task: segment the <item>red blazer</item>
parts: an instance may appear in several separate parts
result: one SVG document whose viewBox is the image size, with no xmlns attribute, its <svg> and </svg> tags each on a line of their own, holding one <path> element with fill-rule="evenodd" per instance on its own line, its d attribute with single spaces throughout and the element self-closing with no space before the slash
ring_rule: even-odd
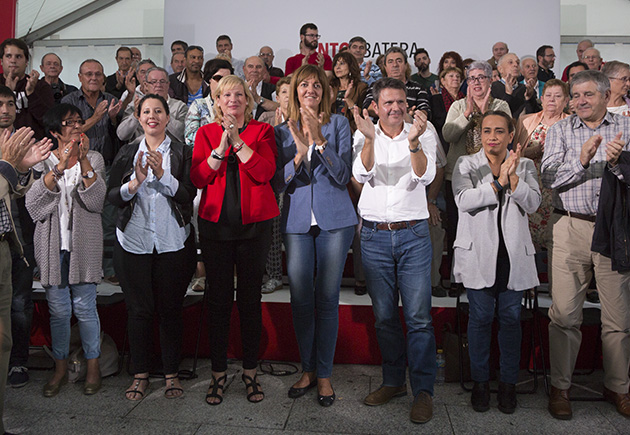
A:
<svg viewBox="0 0 630 435">
<path fill-rule="evenodd" d="M 239 162 L 239 169 L 241 192 L 241 208 L 243 224 L 258 222 L 270 219 L 279 215 L 279 209 L 270 182 L 275 173 L 277 152 L 274 130 L 269 124 L 251 120 L 240 137 L 254 152 L 250 159 L 245 163 Z M 212 222 L 218 222 L 225 193 L 227 160 L 224 160 L 218 170 L 212 170 L 207 162 L 212 150 L 219 146 L 223 130 L 219 124 L 214 122 L 201 127 L 197 132 L 194 145 L 192 165 L 190 174 L 193 184 L 198 188 L 203 190 L 198 213 L 200 217 Z M 226 159 L 230 150 L 226 151 Z"/>
</svg>

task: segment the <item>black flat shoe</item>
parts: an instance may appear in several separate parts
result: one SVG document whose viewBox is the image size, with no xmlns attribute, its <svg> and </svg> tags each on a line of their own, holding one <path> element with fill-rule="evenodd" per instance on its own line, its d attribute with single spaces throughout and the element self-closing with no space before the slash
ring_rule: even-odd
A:
<svg viewBox="0 0 630 435">
<path fill-rule="evenodd" d="M 336 396 L 334 392 L 332 395 L 328 396 L 318 395 L 318 403 L 323 407 L 330 407 L 334 402 L 336 398 Z"/>
<path fill-rule="evenodd" d="M 289 389 L 288 393 L 288 397 L 294 399 L 301 397 L 305 395 L 307 391 L 311 389 L 317 385 L 317 379 L 313 380 L 308 386 L 300 388 L 292 387 Z"/>
</svg>

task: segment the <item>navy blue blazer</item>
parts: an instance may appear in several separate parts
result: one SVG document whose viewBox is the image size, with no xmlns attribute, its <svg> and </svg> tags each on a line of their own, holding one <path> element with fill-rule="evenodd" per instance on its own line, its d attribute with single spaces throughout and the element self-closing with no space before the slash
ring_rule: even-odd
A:
<svg viewBox="0 0 630 435">
<path fill-rule="evenodd" d="M 352 136 L 348 120 L 344 116 L 332 114 L 329 124 L 322 126 L 322 133 L 328 143 L 322 154 L 313 149 L 310 172 L 305 170 L 303 163 L 295 170 L 293 160 L 297 152 L 296 146 L 286 122 L 275 127 L 275 133 L 278 152 L 277 169 L 274 180 L 274 186 L 278 192 L 285 192 L 281 218 L 281 229 L 283 233 L 307 233 L 311 226 L 311 210 L 313 211 L 318 226 L 322 229 L 328 231 L 355 225 L 359 222 L 346 187 L 351 178 L 352 144 Z"/>
</svg>

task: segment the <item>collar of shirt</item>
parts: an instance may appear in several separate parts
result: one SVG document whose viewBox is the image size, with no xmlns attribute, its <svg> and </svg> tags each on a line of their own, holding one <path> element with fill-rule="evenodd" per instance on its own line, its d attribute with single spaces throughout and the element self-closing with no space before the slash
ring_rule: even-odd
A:
<svg viewBox="0 0 630 435">
<path fill-rule="evenodd" d="M 512 89 L 515 89 L 517 87 L 519 83 L 517 81 L 512 87 Z M 504 79 L 502 78 L 501 77 L 500 82 L 503 83 L 505 85 L 506 83 Z"/>
<path fill-rule="evenodd" d="M 375 126 L 375 133 L 385 139 L 393 140 L 393 141 L 407 138 L 412 124 L 407 123 L 403 121 L 403 127 L 400 133 L 396 136 L 392 138 L 383 131 L 380 126 L 381 121 L 379 120 Z"/>
<path fill-rule="evenodd" d="M 580 128 L 589 128 L 584 122 L 576 113 L 571 116 L 571 124 L 574 129 Z M 603 125 L 609 125 L 615 123 L 613 115 L 607 110 L 605 115 L 601 122 L 596 129 Z"/>
</svg>

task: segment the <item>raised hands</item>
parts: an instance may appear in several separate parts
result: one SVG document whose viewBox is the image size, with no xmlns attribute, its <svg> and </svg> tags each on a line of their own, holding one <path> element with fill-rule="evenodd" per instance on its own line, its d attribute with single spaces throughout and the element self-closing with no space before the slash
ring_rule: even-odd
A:
<svg viewBox="0 0 630 435">
<path fill-rule="evenodd" d="M 355 103 L 350 97 L 352 94 L 353 87 L 354 85 L 352 80 L 351 79 L 344 95 L 344 101 L 348 110 L 354 108 L 355 104 Z"/>
<path fill-rule="evenodd" d="M 38 163 L 45 160 L 50 156 L 53 144 L 52 139 L 46 138 L 35 143 L 31 144 L 26 153 L 17 167 L 18 171 L 23 173 L 28 171 L 32 167 Z"/>
<path fill-rule="evenodd" d="M 610 165 L 614 167 L 617 163 L 620 155 L 623 150 L 625 143 L 622 139 L 622 132 L 619 132 L 614 139 L 606 144 L 606 158 Z"/>
<path fill-rule="evenodd" d="M 604 138 L 600 135 L 594 135 L 589 138 L 582 146 L 580 157 L 580 161 L 583 167 L 586 168 L 590 165 L 590 162 L 596 153 Z M 620 136 L 620 134 L 617 135 Z"/>
<path fill-rule="evenodd" d="M 227 137 L 231 146 L 238 144 L 241 140 L 239 135 L 237 122 L 236 118 L 232 115 L 228 114 L 224 114 L 222 121 L 222 126 L 224 127 L 224 131 L 227 132 Z"/>
<path fill-rule="evenodd" d="M 300 130 L 296 121 L 290 118 L 287 122 L 290 131 L 296 145 L 297 154 L 302 158 L 306 157 L 311 142 L 310 142 L 305 134 Z"/>
<path fill-rule="evenodd" d="M 144 151 L 139 151 L 137 159 L 134 169 L 137 185 L 136 183 L 135 192 L 139 188 L 141 184 L 145 181 L 148 174 L 148 166 L 149 168 L 148 157 L 143 165 L 144 155 Z"/>
<path fill-rule="evenodd" d="M 161 179 L 164 173 L 164 170 L 162 166 L 162 161 L 163 161 L 161 152 L 157 151 L 153 151 L 149 150 L 146 154 L 146 160 L 148 165 L 151 169 L 154 175 L 159 179 Z"/>
<path fill-rule="evenodd" d="M 518 143 L 515 151 L 509 151 L 507 157 L 501 166 L 498 180 L 501 185 L 505 187 L 509 184 L 511 189 L 515 190 L 518 183 L 518 176 L 516 175 L 516 171 L 520 162 L 520 158 L 522 157 L 523 148 L 521 144 Z"/>
<path fill-rule="evenodd" d="M 300 107 L 301 120 L 304 132 L 308 141 L 309 145 L 315 142 L 323 143 L 326 140 L 321 132 L 322 118 L 321 114 L 318 115 L 312 108 L 304 106 Z"/>
<path fill-rule="evenodd" d="M 489 107 L 488 107 L 491 94 L 491 89 L 489 86 L 484 97 L 481 104 L 480 109 L 482 114 L 488 111 Z"/>
<path fill-rule="evenodd" d="M 37 84 L 39 80 L 39 76 L 40 76 L 39 72 L 33 69 L 27 77 L 27 81 L 25 89 L 25 92 L 27 96 L 31 95 L 35 90 Z"/>
<path fill-rule="evenodd" d="M 111 122 L 115 124 L 116 120 L 116 118 L 121 109 L 123 104 L 122 99 L 115 103 L 115 100 L 112 100 L 109 104 L 109 106 L 107 110 Z"/>
<path fill-rule="evenodd" d="M 408 138 L 411 148 L 416 148 L 417 146 L 418 138 L 426 131 L 427 125 L 427 118 L 426 114 L 422 111 L 416 110 L 413 117 L 412 122 L 412 126 L 409 133 Z"/>
<path fill-rule="evenodd" d="M 357 128 L 367 139 L 374 140 L 375 134 L 375 128 L 373 122 L 372 122 L 367 109 L 363 109 L 363 116 L 361 116 L 359 106 L 355 106 L 353 110 L 353 114 L 355 122 Z"/>
<path fill-rule="evenodd" d="M 59 152 L 59 163 L 56 165 L 60 172 L 65 171 L 70 165 L 70 160 L 72 156 L 76 156 L 75 149 L 79 146 L 74 139 L 73 139 L 62 147 L 60 145 Z"/>
<path fill-rule="evenodd" d="M 11 136 L 8 128 L 0 137 L 0 151 L 3 159 L 9 163 L 14 167 L 18 167 L 27 153 L 30 147 L 34 142 L 33 136 L 34 132 L 28 127 L 22 127 Z"/>
<path fill-rule="evenodd" d="M 363 77 L 367 80 L 369 79 L 372 65 L 372 60 L 367 60 L 365 66 L 363 73 Z"/>
<path fill-rule="evenodd" d="M 79 146 L 79 154 L 78 161 L 80 162 L 86 160 L 89 149 L 89 138 L 83 133 L 82 132 Z"/>
</svg>

